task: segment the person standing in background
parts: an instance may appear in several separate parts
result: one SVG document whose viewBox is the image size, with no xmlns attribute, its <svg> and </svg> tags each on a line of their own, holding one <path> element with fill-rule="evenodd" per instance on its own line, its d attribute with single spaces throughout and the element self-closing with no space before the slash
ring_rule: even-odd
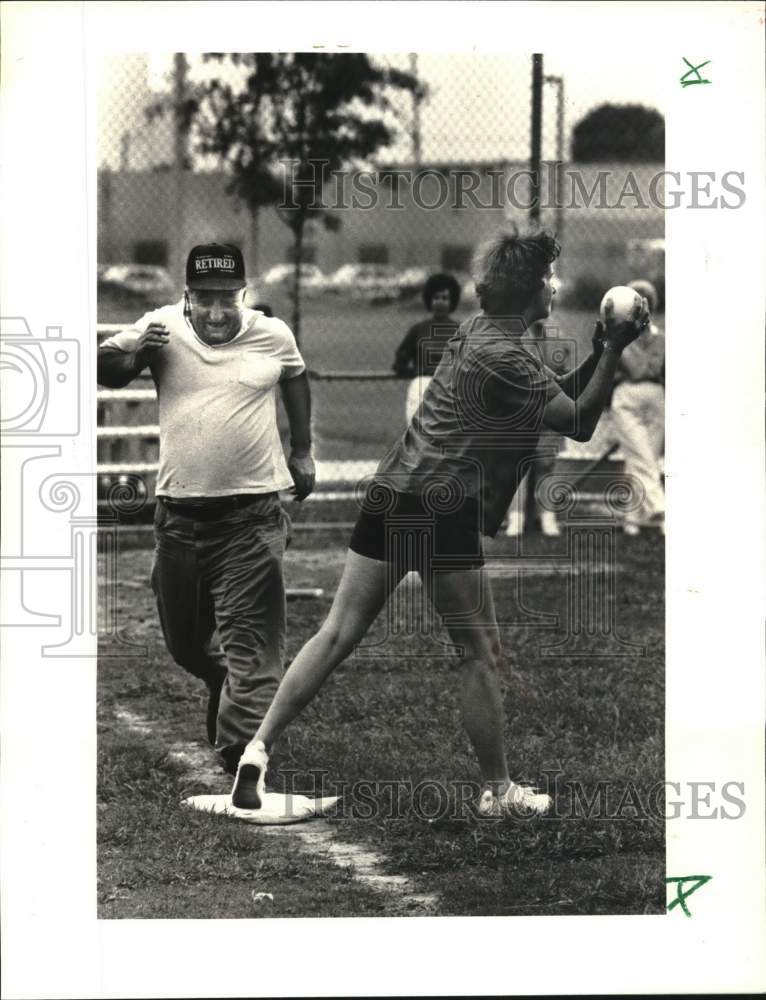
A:
<svg viewBox="0 0 766 1000">
<path fill-rule="evenodd" d="M 624 532 L 635 537 L 644 525 L 657 524 L 664 533 L 665 500 L 661 462 L 664 451 L 664 414 L 665 338 L 652 321 L 646 330 L 623 351 L 617 371 L 617 383 L 613 394 L 611 408 L 615 432 L 624 456 L 626 473 L 634 477 L 643 492 L 642 502 L 625 516 Z M 628 284 L 647 300 L 652 315 L 657 311 L 658 295 L 654 285 L 645 280 L 634 280 Z"/>
<path fill-rule="evenodd" d="M 437 368 L 447 342 L 456 333 L 459 323 L 451 317 L 460 302 L 460 286 L 452 274 L 438 273 L 428 277 L 423 289 L 423 299 L 426 309 L 431 313 L 430 317 L 417 323 L 410 328 L 396 351 L 393 370 L 399 377 L 412 379 L 406 396 L 405 413 L 407 424 L 419 406 L 426 388 Z"/>
</svg>

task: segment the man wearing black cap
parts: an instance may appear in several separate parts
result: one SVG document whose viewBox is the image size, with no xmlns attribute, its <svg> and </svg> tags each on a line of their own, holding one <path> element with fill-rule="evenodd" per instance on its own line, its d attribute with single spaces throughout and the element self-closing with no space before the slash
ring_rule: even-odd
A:
<svg viewBox="0 0 766 1000">
<path fill-rule="evenodd" d="M 233 245 L 208 244 L 193 247 L 187 261 L 184 299 L 144 315 L 135 325 L 102 343 L 98 353 L 98 383 L 120 389 L 149 366 L 159 400 L 160 451 L 154 528 L 156 543 L 152 582 L 166 644 L 175 662 L 205 682 L 209 690 L 207 730 L 228 771 L 235 773 L 240 754 L 261 722 L 282 677 L 286 612 L 282 562 L 289 522 L 279 500 L 279 491 L 290 488 L 301 501 L 313 491 L 315 474 L 310 441 L 310 393 L 304 363 L 288 325 L 244 306 L 245 272 L 241 251 Z M 277 427 L 275 386 L 279 383 L 291 433 L 291 454 L 286 463 Z"/>
</svg>

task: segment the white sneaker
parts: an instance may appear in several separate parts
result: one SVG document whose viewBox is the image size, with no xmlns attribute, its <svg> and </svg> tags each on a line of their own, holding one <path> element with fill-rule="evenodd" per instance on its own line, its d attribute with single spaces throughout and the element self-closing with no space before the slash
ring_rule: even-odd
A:
<svg viewBox="0 0 766 1000">
<path fill-rule="evenodd" d="M 550 537 L 556 537 L 560 536 L 560 530 L 554 511 L 541 511 L 540 518 L 541 528 L 543 535 Z"/>
<path fill-rule="evenodd" d="M 505 532 L 506 536 L 510 536 L 514 537 L 523 534 L 524 526 L 524 516 L 519 512 L 510 512 L 508 516 L 508 522 Z"/>
<path fill-rule="evenodd" d="M 500 796 L 494 795 L 490 789 L 486 789 L 480 799 L 478 810 L 480 816 L 487 817 L 499 817 L 517 814 L 544 814 L 549 810 L 553 802 L 549 795 L 542 793 L 531 787 L 513 784 Z"/>
<path fill-rule="evenodd" d="M 265 777 L 269 758 L 265 748 L 265 744 L 261 740 L 247 744 L 239 762 L 231 796 L 232 806 L 243 809 L 260 809 L 262 804 L 265 791 Z"/>
</svg>

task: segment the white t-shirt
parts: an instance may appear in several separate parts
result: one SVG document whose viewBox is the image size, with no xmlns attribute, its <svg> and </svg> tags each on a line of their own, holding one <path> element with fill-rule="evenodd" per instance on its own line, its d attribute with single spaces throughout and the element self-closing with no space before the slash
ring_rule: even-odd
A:
<svg viewBox="0 0 766 1000">
<path fill-rule="evenodd" d="M 202 341 L 184 315 L 183 301 L 146 314 L 131 327 L 110 338 L 100 345 L 133 352 L 139 336 L 152 321 L 164 324 L 169 334 L 169 343 L 155 353 L 150 366 L 159 398 L 160 454 L 156 495 L 184 498 L 275 492 L 292 486 L 277 427 L 276 386 L 280 380 L 298 376 L 306 369 L 290 328 L 280 319 L 265 317 L 261 312 L 245 309 L 240 333 L 228 343 L 212 346 Z"/>
</svg>

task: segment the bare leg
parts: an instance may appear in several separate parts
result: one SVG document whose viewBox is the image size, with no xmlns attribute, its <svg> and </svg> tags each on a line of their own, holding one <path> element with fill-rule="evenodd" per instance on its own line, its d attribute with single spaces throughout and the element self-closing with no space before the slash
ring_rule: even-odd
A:
<svg viewBox="0 0 766 1000">
<path fill-rule="evenodd" d="M 282 732 L 314 697 L 330 674 L 349 654 L 365 635 L 385 603 L 390 592 L 401 579 L 401 575 L 392 576 L 393 570 L 389 564 L 366 557 L 349 550 L 342 577 L 329 614 L 318 633 L 303 646 L 284 675 L 273 701 L 252 741 L 262 741 L 268 750 Z"/>
<path fill-rule="evenodd" d="M 497 794 L 504 792 L 511 784 L 505 753 L 503 736 L 505 716 L 499 680 L 496 668 L 501 651 L 490 581 L 484 570 L 463 570 L 454 572 L 435 572 L 429 588 L 429 595 L 436 610 L 442 617 L 452 641 L 462 647 L 460 704 L 463 724 L 476 753 L 484 782 Z"/>
</svg>

